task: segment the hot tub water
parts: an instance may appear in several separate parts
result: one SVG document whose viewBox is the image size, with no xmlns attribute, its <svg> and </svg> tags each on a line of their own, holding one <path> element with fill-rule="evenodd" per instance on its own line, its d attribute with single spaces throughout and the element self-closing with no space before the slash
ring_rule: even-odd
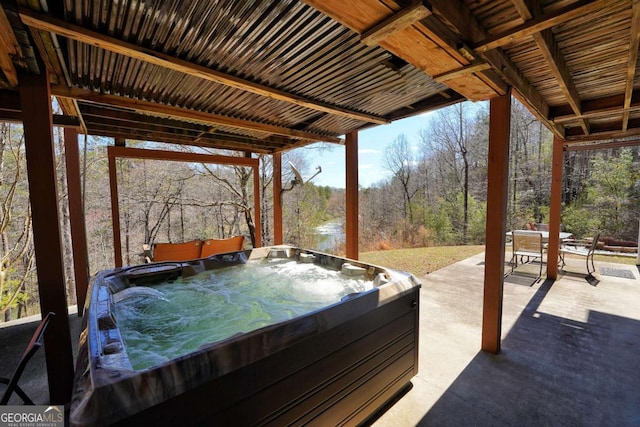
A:
<svg viewBox="0 0 640 427">
<path fill-rule="evenodd" d="M 114 294 L 115 312 L 132 367 L 137 370 L 146 369 L 187 354 L 206 344 L 300 316 L 338 302 L 346 295 L 372 289 L 373 283 L 363 278 L 352 277 L 311 264 L 299 264 L 295 260 L 271 260 L 251 261 L 244 265 L 206 271 L 195 276 L 180 278 L 170 283 L 163 283 L 149 287 L 133 287 Z"/>
</svg>

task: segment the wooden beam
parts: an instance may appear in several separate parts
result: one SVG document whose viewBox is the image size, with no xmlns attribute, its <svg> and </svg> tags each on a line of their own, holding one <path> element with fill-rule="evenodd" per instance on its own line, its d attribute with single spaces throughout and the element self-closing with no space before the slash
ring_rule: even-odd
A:
<svg viewBox="0 0 640 427">
<path fill-rule="evenodd" d="M 568 141 L 595 141 L 605 139 L 625 138 L 627 137 L 640 135 L 640 119 L 630 119 L 628 123 L 628 127 L 626 131 L 622 131 L 621 121 L 598 124 L 592 123 L 590 128 L 591 132 L 589 135 L 582 134 L 580 128 L 567 128 L 565 134 L 565 139 Z"/>
<path fill-rule="evenodd" d="M 169 118 L 177 118 L 195 121 L 204 124 L 226 126 L 241 129 L 249 130 L 312 141 L 319 141 L 335 143 L 342 143 L 340 138 L 334 137 L 263 123 L 229 117 L 211 113 L 183 108 L 115 95 L 95 93 L 89 90 L 59 86 L 55 86 L 51 88 L 52 95 L 117 107 L 130 109 L 137 112 L 150 113 Z"/>
<path fill-rule="evenodd" d="M 582 101 L 581 106 L 581 115 L 577 116 L 573 113 L 573 109 L 567 104 L 550 108 L 548 120 L 561 124 L 575 122 L 576 119 L 585 118 L 612 117 L 621 115 L 624 111 L 626 98 L 624 94 L 610 96 L 596 99 Z M 630 105 L 627 109 L 631 112 L 640 111 L 640 92 L 632 93 Z"/>
<path fill-rule="evenodd" d="M 640 1 L 633 2 L 630 40 L 629 49 L 629 55 L 627 65 L 627 73 L 625 89 L 624 109 L 622 125 L 622 130 L 625 131 L 627 130 L 633 93 L 635 77 L 638 59 L 638 52 L 640 45 Z"/>
<path fill-rule="evenodd" d="M 204 146 L 209 145 L 215 141 L 222 142 L 221 146 L 231 149 L 248 149 L 258 152 L 270 153 L 275 148 L 285 147 L 285 139 L 281 137 L 272 137 L 257 139 L 242 135 L 232 134 L 220 131 L 212 133 L 206 133 L 211 127 L 181 120 L 163 118 L 112 108 L 101 108 L 91 104 L 81 104 L 82 114 L 93 135 L 116 136 L 126 136 L 132 139 L 144 139 L 163 142 L 173 142 L 172 138 L 176 138 L 176 143 L 187 143 Z"/>
<path fill-rule="evenodd" d="M 252 167 L 253 176 L 254 208 L 254 213 L 253 217 L 254 225 L 255 247 L 262 247 L 262 238 L 261 215 L 261 189 L 259 167 L 259 159 L 254 159 L 257 160 L 257 164 Z M 252 154 L 248 153 L 249 157 Z"/>
<path fill-rule="evenodd" d="M 449 80 L 454 79 L 466 75 L 486 70 L 491 69 L 490 65 L 483 61 L 475 60 L 472 64 L 462 67 L 462 68 L 445 73 L 439 75 L 433 76 L 433 80 L 439 83 L 444 83 Z"/>
<path fill-rule="evenodd" d="M 12 27 L 5 13 L 4 8 L 0 5 L 0 68 L 4 74 L 5 77 L 10 85 L 15 87 L 18 86 L 18 77 L 16 69 L 13 62 L 13 58 L 17 58 L 22 56 L 20 45 L 15 37 Z"/>
<path fill-rule="evenodd" d="M 56 165 L 55 151 L 53 141 L 53 126 L 48 74 L 45 68 L 41 75 L 19 74 L 20 98 L 23 114 L 25 144 L 30 200 L 32 215 L 33 241 L 35 252 L 41 313 L 55 312 L 55 316 L 51 322 L 44 337 L 48 382 L 51 404 L 62 405 L 70 402 L 74 375 L 73 357 L 66 296 L 63 255 L 58 208 Z"/>
<path fill-rule="evenodd" d="M 156 132 L 152 133 L 123 128 L 117 128 L 113 126 L 91 124 L 90 129 L 92 135 L 97 135 L 116 138 L 120 137 L 144 141 L 162 142 L 171 144 L 195 146 L 207 148 L 224 149 L 239 151 L 250 150 L 260 153 L 268 154 L 272 153 L 284 145 L 278 147 L 270 146 L 261 147 L 259 145 L 242 142 L 237 142 L 223 137 L 219 138 L 213 137 L 201 138 L 199 142 L 195 142 L 194 137 L 177 134 L 160 133 Z"/>
<path fill-rule="evenodd" d="M 521 99 L 526 100 L 525 104 L 539 117 L 547 117 L 549 109 L 547 102 L 504 53 L 501 49 L 495 49 L 481 53 L 480 57 L 492 66 L 492 70 L 499 75 L 517 91 L 521 94 Z M 485 39 L 490 35 L 484 28 L 461 0 L 431 0 L 433 11 L 449 25 L 456 29 L 462 36 L 463 40 L 473 44 Z"/>
<path fill-rule="evenodd" d="M 545 30 L 540 33 L 534 34 L 534 39 L 539 49 L 550 69 L 569 104 L 577 117 L 581 114 L 581 103 L 580 98 L 563 56 L 556 42 L 551 30 Z M 584 133 L 589 135 L 589 129 L 584 119 L 578 119 Z"/>
<path fill-rule="evenodd" d="M 256 216 L 254 219 L 256 242 L 257 247 L 261 245 L 260 224 L 260 203 L 259 163 L 259 159 L 247 157 L 238 157 L 196 153 L 143 149 L 118 146 L 109 146 L 107 150 L 109 170 L 112 217 L 112 226 L 114 246 L 114 262 L 116 267 L 121 267 L 123 263 L 122 258 L 117 179 L 117 173 L 115 159 L 120 158 L 128 158 L 173 161 L 195 163 L 211 163 L 235 166 L 252 167 L 254 176 L 254 195 L 254 212 Z"/>
<path fill-rule="evenodd" d="M 640 146 L 640 139 L 632 139 L 634 140 L 614 141 L 598 141 L 587 143 L 579 143 L 573 142 L 573 143 L 566 141 L 564 143 L 564 151 L 578 151 L 597 150 L 617 148 L 636 146 Z"/>
<path fill-rule="evenodd" d="M 449 89 L 412 104 L 403 108 L 397 110 L 387 116 L 392 120 L 396 120 L 413 116 L 445 107 L 464 101 L 466 98 L 454 91 Z M 369 128 L 373 126 L 365 126 L 359 129 Z"/>
<path fill-rule="evenodd" d="M 116 158 L 109 150 L 112 147 L 108 147 L 108 170 L 110 187 L 110 200 L 112 219 L 112 232 L 114 251 L 114 267 L 122 267 L 123 263 L 121 233 L 119 207 L 119 198 L 117 181 Z"/>
<path fill-rule="evenodd" d="M 232 166 L 259 167 L 259 159 L 255 158 L 239 157 L 197 153 L 158 150 L 113 146 L 109 146 L 107 149 L 109 156 L 124 158 L 144 159 L 196 163 L 208 163 Z"/>
<path fill-rule="evenodd" d="M 0 90 L 0 120 L 16 122 L 22 122 L 22 110 L 19 92 L 4 90 Z M 66 114 L 63 115 L 55 114 L 53 116 L 53 123 L 55 126 L 70 127 L 81 127 L 81 122 L 79 117 Z"/>
<path fill-rule="evenodd" d="M 54 114 L 52 117 L 53 125 L 56 126 L 68 128 L 81 128 L 81 123 L 77 117 L 70 117 L 70 116 Z M 22 112 L 8 111 L 4 111 L 0 110 L 0 120 L 8 122 L 23 122 L 23 117 Z"/>
<path fill-rule="evenodd" d="M 34 28 L 55 33 L 67 38 L 112 52 L 216 83 L 253 93 L 273 99 L 290 103 L 314 110 L 358 120 L 380 124 L 387 124 L 388 121 L 380 117 L 332 105 L 316 100 L 309 99 L 304 97 L 243 79 L 174 57 L 162 52 L 156 51 L 111 37 L 54 17 L 25 8 L 20 7 L 20 16 L 24 24 Z"/>
<path fill-rule="evenodd" d="M 544 30 L 587 14 L 594 13 L 610 4 L 608 0 L 580 0 L 546 14 L 535 17 L 516 27 L 502 33 L 487 37 L 473 44 L 472 48 L 478 53 L 483 53 L 493 49 L 507 45 L 525 37 L 531 36 Z"/>
<path fill-rule="evenodd" d="M 358 259 L 359 255 L 359 202 L 358 192 L 359 188 L 358 177 L 358 132 L 351 132 L 346 135 L 346 140 L 345 147 L 346 153 L 345 176 L 346 178 L 345 201 L 346 257 L 352 259 Z"/>
<path fill-rule="evenodd" d="M 580 98 L 565 60 L 552 32 L 550 29 L 545 29 L 532 35 L 540 52 L 545 59 L 560 88 L 576 116 L 581 115 L 581 107 Z M 542 15 L 542 8 L 539 2 L 536 3 L 537 6 L 536 10 L 528 10 L 525 2 L 521 0 L 513 0 L 520 5 L 517 8 L 522 18 L 526 20 L 530 20 Z M 579 122 L 585 134 L 589 134 L 589 127 L 584 119 L 580 119 Z"/>
<path fill-rule="evenodd" d="M 482 350 L 488 352 L 496 354 L 500 352 L 504 277 L 504 269 L 507 203 L 508 195 L 510 123 L 511 109 L 511 95 L 507 95 L 490 100 L 489 147 L 488 159 L 487 210 L 492 215 L 487 215 L 486 224 L 486 244 L 483 307 L 482 334 Z"/>
<path fill-rule="evenodd" d="M 283 223 L 282 200 L 282 153 L 274 153 L 272 159 L 273 179 L 272 183 L 273 187 L 273 230 L 274 244 L 277 245 L 283 244 Z"/>
<path fill-rule="evenodd" d="M 361 42 L 369 46 L 374 46 L 378 45 L 380 41 L 386 38 L 390 35 L 404 29 L 425 18 L 431 15 L 431 11 L 428 6 L 424 4 L 422 0 L 418 0 L 407 6 L 363 33 L 360 38 Z"/>
<path fill-rule="evenodd" d="M 549 217 L 549 236 L 547 250 L 547 279 L 557 280 L 558 270 L 559 240 L 560 225 L 562 186 L 562 179 L 564 158 L 563 145 L 564 141 L 554 136 L 553 146 L 552 169 Z"/>
<path fill-rule="evenodd" d="M 76 300 L 79 316 L 83 315 L 85 302 L 90 274 L 89 269 L 89 260 L 88 256 L 83 197 L 81 187 L 80 166 L 78 142 L 78 133 L 75 129 L 69 128 L 65 128 L 64 133 L 66 174 L 67 178 L 68 198 L 72 247 L 76 293 Z"/>
</svg>

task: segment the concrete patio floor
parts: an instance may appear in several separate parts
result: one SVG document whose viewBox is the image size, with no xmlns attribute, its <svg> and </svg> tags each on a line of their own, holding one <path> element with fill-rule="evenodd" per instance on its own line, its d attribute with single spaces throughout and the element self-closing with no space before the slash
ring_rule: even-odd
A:
<svg viewBox="0 0 640 427">
<path fill-rule="evenodd" d="M 420 325 L 420 373 L 412 380 L 413 388 L 374 423 L 375 427 L 428 425 L 441 426 L 640 426 L 640 275 L 636 266 L 596 262 L 596 273 L 587 280 L 584 259 L 567 259 L 568 264 L 556 282 L 542 280 L 533 286 L 504 282 L 502 351 L 498 356 L 480 352 L 481 335 L 484 253 L 432 273 L 422 279 Z M 614 277 L 602 274 L 603 268 L 629 271 L 634 279 Z"/>
<path fill-rule="evenodd" d="M 446 426 L 604 426 L 640 426 L 640 274 L 635 266 L 596 262 L 597 273 L 589 280 L 585 279 L 584 260 L 570 260 L 558 282 L 540 281 L 532 286 L 506 282 L 504 287 L 503 332 L 502 352 L 496 356 L 480 352 L 484 253 L 430 274 L 422 279 L 420 315 L 420 372 L 412 381 L 413 387 L 373 423 L 374 427 L 427 425 Z M 30 322 L 14 322 L 0 327 L 0 375 L 10 375 L 38 322 Z M 20 383 L 36 403 L 45 404 L 48 396 L 43 352 L 39 352 L 29 364 Z M 622 278 L 601 274 L 603 267 L 629 272 L 634 278 Z M 77 342 L 81 319 L 72 314 L 70 318 L 73 341 Z M 18 403 L 15 396 L 10 403 Z"/>
</svg>

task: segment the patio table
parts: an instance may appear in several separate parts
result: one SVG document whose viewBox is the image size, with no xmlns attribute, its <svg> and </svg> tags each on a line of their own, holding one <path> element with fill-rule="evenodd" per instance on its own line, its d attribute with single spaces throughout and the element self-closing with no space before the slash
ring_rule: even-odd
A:
<svg viewBox="0 0 640 427">
<path fill-rule="evenodd" d="M 559 244 L 562 244 L 564 240 L 570 239 L 574 238 L 573 234 L 568 232 L 560 232 L 559 235 Z M 523 230 L 525 231 L 533 233 L 541 233 L 543 242 L 548 242 L 549 236 L 549 231 L 543 231 Z M 510 231 L 506 233 L 506 237 L 512 238 L 513 233 Z"/>
</svg>

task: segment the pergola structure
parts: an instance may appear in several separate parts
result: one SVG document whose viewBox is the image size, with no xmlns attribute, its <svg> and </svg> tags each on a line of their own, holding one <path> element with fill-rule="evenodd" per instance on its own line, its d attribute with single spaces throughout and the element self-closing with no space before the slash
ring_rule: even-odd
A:
<svg viewBox="0 0 640 427">
<path fill-rule="evenodd" d="M 108 136 L 122 142 L 128 138 L 233 150 L 274 155 L 275 193 L 279 197 L 281 152 L 319 140 L 346 145 L 347 256 L 357 258 L 358 130 L 465 101 L 490 100 L 489 174 L 487 234 L 482 349 L 493 353 L 500 350 L 502 296 L 511 95 L 518 97 L 554 134 L 548 278 L 556 279 L 563 151 L 567 150 L 637 144 L 640 140 L 640 83 L 637 58 L 640 33 L 640 1 L 636 0 L 245 0 L 153 0 L 20 1 L 2 0 L 0 15 L 0 119 L 24 122 L 38 277 L 42 310 L 58 312 L 46 338 L 47 365 L 52 403 L 69 401 L 73 373 L 58 222 L 52 126 L 65 126 L 70 180 L 70 205 L 78 286 L 86 286 L 85 242 L 78 184 L 77 133 Z M 281 210 L 275 201 L 275 243 L 282 240 Z M 56 97 L 64 114 L 52 115 L 51 97 Z"/>
</svg>

